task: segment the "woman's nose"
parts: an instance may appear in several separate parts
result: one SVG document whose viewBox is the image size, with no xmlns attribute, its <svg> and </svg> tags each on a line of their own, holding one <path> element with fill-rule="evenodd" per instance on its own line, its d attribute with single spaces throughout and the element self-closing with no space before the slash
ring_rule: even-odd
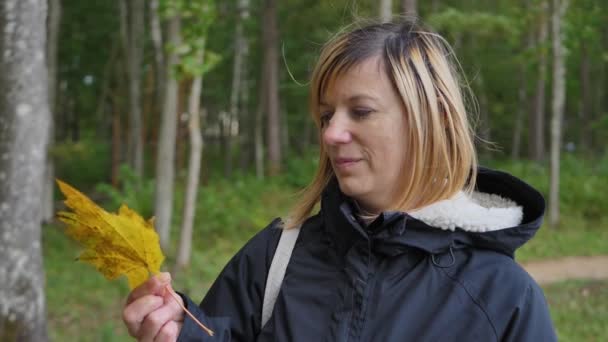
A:
<svg viewBox="0 0 608 342">
<path fill-rule="evenodd" d="M 347 120 L 346 120 L 336 113 L 335 113 L 331 119 L 327 123 L 325 128 L 323 132 L 323 139 L 325 144 L 330 145 L 344 144 L 349 142 L 352 140 L 352 136 L 350 130 Z"/>
</svg>

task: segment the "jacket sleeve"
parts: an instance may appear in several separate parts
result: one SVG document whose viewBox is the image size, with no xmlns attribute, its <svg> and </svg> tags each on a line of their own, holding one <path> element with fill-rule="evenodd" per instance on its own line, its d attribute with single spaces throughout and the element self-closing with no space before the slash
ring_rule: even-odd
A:
<svg viewBox="0 0 608 342">
<path fill-rule="evenodd" d="M 502 341 L 509 342 L 518 342 L 557 341 L 556 334 L 542 289 L 535 283 L 529 285 L 523 295 L 522 295 L 517 307 L 512 316 L 508 326 L 503 336 Z"/>
<path fill-rule="evenodd" d="M 214 337 L 208 336 L 191 318 L 186 315 L 178 341 L 253 341 L 260 331 L 263 298 L 268 270 L 282 231 L 278 226 L 281 220 L 275 219 L 271 224 L 255 236 L 230 260 L 198 306 L 191 301 L 187 296 L 182 295 L 185 304 L 189 311 L 214 332 Z"/>
</svg>

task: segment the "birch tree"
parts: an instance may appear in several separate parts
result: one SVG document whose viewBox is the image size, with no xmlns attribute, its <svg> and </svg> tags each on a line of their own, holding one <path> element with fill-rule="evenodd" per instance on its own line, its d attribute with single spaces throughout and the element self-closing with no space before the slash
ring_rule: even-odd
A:
<svg viewBox="0 0 608 342">
<path fill-rule="evenodd" d="M 190 91 L 188 106 L 188 129 L 190 145 L 190 154 L 189 158 L 187 182 L 182 221 L 182 226 L 180 232 L 180 239 L 176 264 L 178 268 L 183 268 L 189 263 L 191 251 L 193 227 L 197 196 L 201 162 L 203 149 L 203 141 L 201 132 L 200 117 L 200 99 L 202 88 L 202 83 L 203 75 L 199 74 L 193 79 Z"/>
<path fill-rule="evenodd" d="M 234 141 L 232 134 L 232 127 L 239 117 L 239 103 L 242 98 L 241 93 L 243 91 L 244 75 L 245 66 L 247 61 L 248 49 L 247 39 L 244 30 L 244 24 L 249 16 L 249 0 L 239 0 L 237 6 L 238 16 L 235 30 L 234 49 L 234 57 L 232 81 L 229 116 L 227 132 L 227 150 L 225 156 L 225 174 L 230 176 L 232 169 L 232 153 Z"/>
<path fill-rule="evenodd" d="M 382 22 L 388 22 L 391 20 L 392 16 L 392 0 L 381 0 L 379 3 L 379 16 Z"/>
<path fill-rule="evenodd" d="M 564 39 L 563 34 L 563 18 L 568 4 L 568 0 L 553 0 L 552 27 L 553 57 L 553 95 L 552 108 L 551 131 L 551 165 L 549 207 L 549 217 L 550 225 L 555 227 L 559 222 L 559 188 L 560 166 L 560 153 L 562 124 L 564 113 L 566 90 L 566 76 L 565 56 L 563 43 Z"/>
<path fill-rule="evenodd" d="M 174 48 L 169 54 L 167 60 L 167 64 L 165 68 L 165 76 L 166 84 L 163 97 L 163 104 L 160 127 L 156 165 L 155 212 L 155 225 L 159 235 L 162 248 L 166 250 L 169 245 L 170 230 L 172 214 L 173 200 L 175 145 L 177 126 L 177 104 L 178 82 L 172 72 L 174 66 L 178 63 L 179 59 Z M 179 45 L 181 41 L 180 27 L 181 25 L 180 17 L 175 13 L 169 20 L 168 29 L 168 44 L 175 47 Z"/>
<path fill-rule="evenodd" d="M 209 28 L 215 17 L 215 8 L 213 0 L 190 0 L 184 3 L 182 21 L 183 50 L 188 52 L 180 56 L 180 76 L 192 78 L 188 104 L 188 130 L 190 145 L 187 180 L 183 211 L 182 222 L 176 265 L 178 269 L 186 267 L 190 260 L 192 245 L 193 228 L 196 210 L 196 206 L 203 149 L 203 137 L 201 133 L 200 102 L 202 91 L 203 76 L 219 62 L 219 56 L 207 50 L 206 43 Z"/>
<path fill-rule="evenodd" d="M 5 0 L 0 3 L 0 198 L 0 341 L 47 341 L 45 311 L 44 282 L 41 247 L 41 205 L 40 194 L 43 188 L 43 177 L 51 117 L 49 109 L 47 68 L 45 64 L 47 1 L 43 0 L 22 1 L 18 0 Z"/>
</svg>

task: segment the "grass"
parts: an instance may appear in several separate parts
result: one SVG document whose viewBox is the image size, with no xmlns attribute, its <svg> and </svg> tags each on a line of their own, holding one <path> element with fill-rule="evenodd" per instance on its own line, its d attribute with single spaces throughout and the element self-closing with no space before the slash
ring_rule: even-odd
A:
<svg viewBox="0 0 608 342">
<path fill-rule="evenodd" d="M 566 342 L 593 342 L 608 341 L 608 281 L 569 281 L 545 287 L 544 291 L 550 307 L 552 318 L 556 327 L 559 341 Z"/>
<path fill-rule="evenodd" d="M 516 252 L 516 259 L 520 262 L 551 258 L 557 258 L 569 256 L 584 256 L 603 255 L 608 254 L 608 220 L 586 221 L 574 216 L 563 216 L 561 224 L 554 229 L 545 224 L 532 239 Z"/>
</svg>

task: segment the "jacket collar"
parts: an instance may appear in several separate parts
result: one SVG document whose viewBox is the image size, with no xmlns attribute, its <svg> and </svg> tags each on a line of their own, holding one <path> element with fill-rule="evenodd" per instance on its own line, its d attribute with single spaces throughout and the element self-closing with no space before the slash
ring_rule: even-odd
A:
<svg viewBox="0 0 608 342">
<path fill-rule="evenodd" d="M 515 250 L 529 240 L 541 226 L 545 205 L 542 195 L 522 181 L 506 173 L 483 168 L 479 168 L 476 192 L 469 196 L 461 192 L 449 199 L 437 202 L 418 210 L 409 213 L 394 211 L 383 212 L 366 227 L 356 217 L 356 207 L 352 201 L 340 191 L 337 180 L 333 178 L 323 193 L 321 208 L 326 230 L 340 251 L 346 252 L 357 239 L 365 239 L 373 250 L 382 254 L 393 255 L 405 252 L 411 247 L 435 254 L 444 252 L 451 248 L 470 246 L 492 249 L 513 257 Z"/>
</svg>

